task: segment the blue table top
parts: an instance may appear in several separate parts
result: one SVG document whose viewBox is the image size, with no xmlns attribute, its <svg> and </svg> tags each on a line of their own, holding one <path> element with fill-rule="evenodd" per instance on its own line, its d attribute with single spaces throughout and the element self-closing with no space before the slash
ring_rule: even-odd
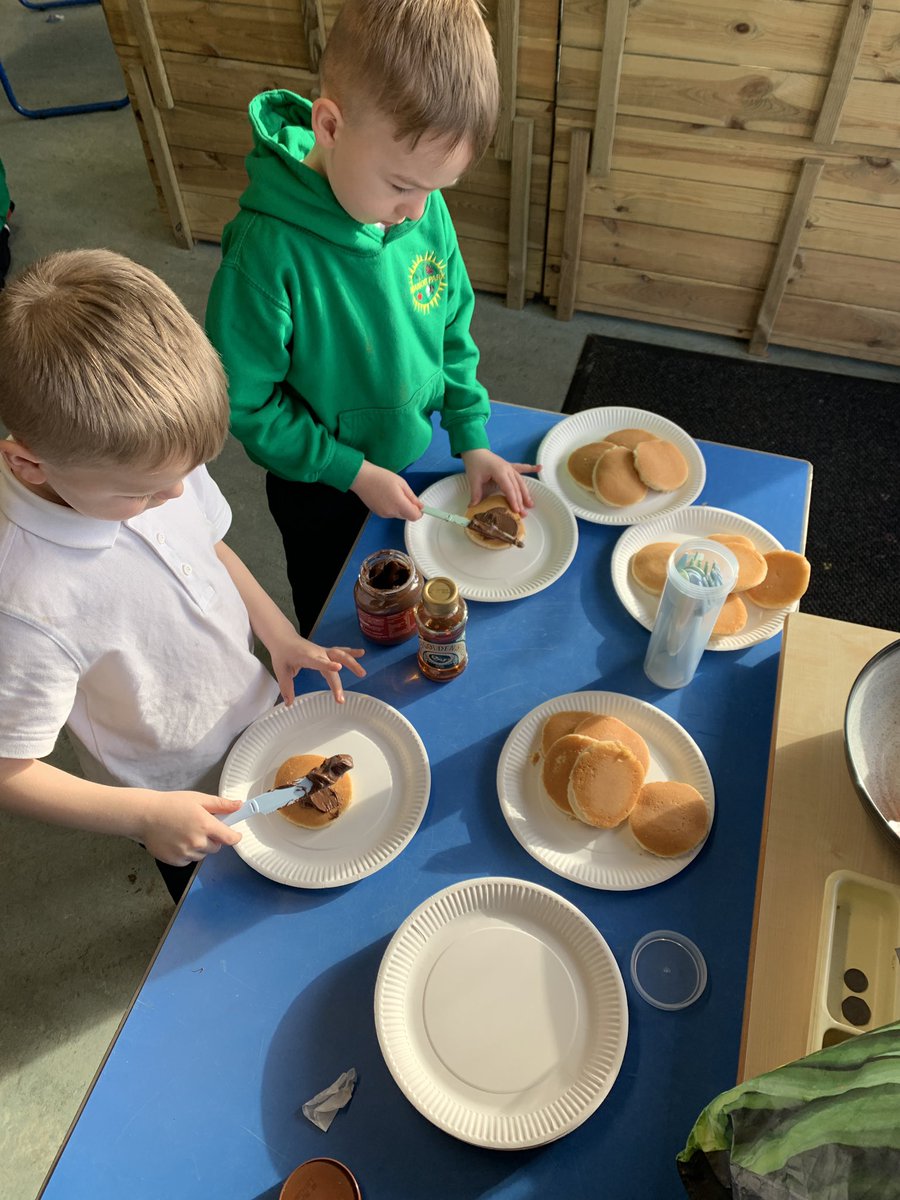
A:
<svg viewBox="0 0 900 1200">
<path fill-rule="evenodd" d="M 271 883 L 228 850 L 206 860 L 176 916 L 44 1191 L 44 1197 L 146 1200 L 211 1197 L 277 1198 L 283 1179 L 306 1158 L 329 1155 L 347 1163 L 360 1181 L 365 1199 L 592 1197 L 598 1194 L 663 1200 L 684 1196 L 673 1162 L 701 1108 L 736 1079 L 780 637 L 737 652 L 706 653 L 690 686 L 671 693 L 652 686 L 641 669 L 649 634 L 624 611 L 610 584 L 610 557 L 622 528 L 579 522 L 579 550 L 567 573 L 542 593 L 508 604 L 470 604 L 468 669 L 451 683 L 431 684 L 414 673 L 415 642 L 367 651 L 368 678 L 348 684 L 394 705 L 412 722 L 426 745 L 433 774 L 428 812 L 411 844 L 380 872 L 346 888 L 310 892 Z M 503 1152 L 475 1148 L 441 1132 L 407 1102 L 383 1063 L 373 1021 L 373 988 L 385 946 L 400 923 L 421 901 L 455 881 L 482 875 L 511 875 L 549 887 L 577 905 L 605 936 L 625 979 L 630 1027 L 624 1062 L 610 1094 L 594 1115 L 565 1138 L 536 1150 Z M 511 728 L 529 709 L 557 695 L 582 689 L 624 692 L 655 704 L 686 727 L 706 756 L 716 788 L 716 821 L 704 850 L 684 871 L 659 886 L 632 892 L 599 891 L 563 879 L 538 864 L 513 838 L 498 807 L 495 780 L 497 758 Z M 708 479 L 698 502 L 737 511 L 764 526 L 789 549 L 803 548 L 811 468 L 806 462 L 702 442 Z M 691 1008 L 675 1013 L 653 1009 L 637 995 L 628 973 L 632 948 L 644 932 L 675 928 L 699 944 L 710 970 L 707 990 Z M 324 644 L 360 644 L 351 590 L 363 556 L 383 546 L 403 547 L 402 523 L 372 518 L 365 528 L 315 635 Z M 489 428 L 494 449 L 513 461 L 530 461 L 558 415 L 497 404 Z M 325 1135 L 303 1118 L 299 1106 L 353 1065 L 360 1075 L 355 1097 Z M 407 475 L 415 492 L 458 468 L 439 432 L 425 458 Z M 301 692 L 319 684 L 301 677 Z"/>
</svg>

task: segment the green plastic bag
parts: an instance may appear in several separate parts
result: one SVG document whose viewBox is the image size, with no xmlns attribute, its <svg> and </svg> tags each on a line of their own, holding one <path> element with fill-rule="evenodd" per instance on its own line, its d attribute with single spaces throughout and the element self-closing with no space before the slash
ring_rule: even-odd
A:
<svg viewBox="0 0 900 1200">
<path fill-rule="evenodd" d="M 900 1200 L 900 1021 L 850 1039 L 741 1084 L 717 1097 L 699 1116 L 676 1163 L 686 1191 L 695 1200 Z"/>
</svg>

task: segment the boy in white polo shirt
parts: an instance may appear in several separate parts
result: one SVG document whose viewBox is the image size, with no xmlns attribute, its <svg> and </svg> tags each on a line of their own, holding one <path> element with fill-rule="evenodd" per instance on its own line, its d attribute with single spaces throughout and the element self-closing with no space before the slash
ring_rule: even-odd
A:
<svg viewBox="0 0 900 1200">
<path fill-rule="evenodd" d="M 221 450 L 228 428 L 228 391 L 218 356 L 177 298 L 153 273 L 107 250 L 56 254 L 30 267 L 0 295 L 0 416 L 11 436 L 0 444 L 0 806 L 57 824 L 136 838 L 156 856 L 173 896 L 179 893 L 196 861 L 241 836 L 216 818 L 238 806 L 215 795 L 222 762 L 234 739 L 281 696 L 290 704 L 297 670 L 319 669 L 341 702 L 341 667 L 363 676 L 359 650 L 320 647 L 302 638 L 222 539 L 230 525 L 230 508 L 203 465 Z M 65 724 L 84 772 L 82 780 L 43 762 Z M 253 632 L 269 651 L 278 683 L 251 652 Z"/>
</svg>

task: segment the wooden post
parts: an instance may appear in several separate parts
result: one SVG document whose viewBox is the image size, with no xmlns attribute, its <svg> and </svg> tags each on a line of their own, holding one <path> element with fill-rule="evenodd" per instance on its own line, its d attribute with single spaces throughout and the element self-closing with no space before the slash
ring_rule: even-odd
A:
<svg viewBox="0 0 900 1200">
<path fill-rule="evenodd" d="M 128 8 L 134 28 L 154 105 L 158 108 L 169 110 L 174 109 L 174 102 L 148 5 L 148 0 L 128 0 Z"/>
<path fill-rule="evenodd" d="M 310 69 L 313 73 L 318 73 L 321 55 L 325 45 L 326 37 L 324 15 L 322 4 L 322 0 L 302 0 L 304 24 L 306 32 Z"/>
<path fill-rule="evenodd" d="M 591 176 L 606 177 L 610 172 L 620 80 L 624 51 L 629 4 L 629 0 L 607 0 L 601 65 L 590 168 Z"/>
<path fill-rule="evenodd" d="M 153 160 L 156 166 L 176 241 L 186 249 L 193 249 L 193 240 L 184 204 L 160 114 L 153 101 L 147 76 L 143 67 L 132 65 L 128 73 L 145 129 Z"/>
<path fill-rule="evenodd" d="M 577 128 L 572 130 L 569 161 L 568 184 L 564 224 L 558 299 L 556 313 L 557 320 L 569 320 L 574 312 L 582 236 L 591 135 L 587 129 Z"/>
<path fill-rule="evenodd" d="M 509 308 L 520 309 L 524 307 L 531 192 L 533 136 L 534 128 L 533 119 L 517 118 L 513 121 L 508 240 L 508 264 L 506 304 Z"/>
<path fill-rule="evenodd" d="M 809 209 L 825 160 L 820 158 L 804 158 L 801 174 L 782 233 L 774 265 L 769 277 L 757 318 L 757 322 L 748 347 L 749 353 L 765 356 L 772 330 L 782 299 Z"/>
<path fill-rule="evenodd" d="M 873 5 L 873 0 L 849 0 L 847 15 L 831 77 L 823 101 L 813 138 L 814 143 L 829 144 L 833 142 L 855 71 Z"/>
<path fill-rule="evenodd" d="M 519 37 L 519 0 L 499 0 L 497 12 L 497 56 L 500 85 L 500 111 L 494 140 L 495 158 L 509 161 L 513 152 L 513 126 L 516 110 L 518 41 Z"/>
</svg>

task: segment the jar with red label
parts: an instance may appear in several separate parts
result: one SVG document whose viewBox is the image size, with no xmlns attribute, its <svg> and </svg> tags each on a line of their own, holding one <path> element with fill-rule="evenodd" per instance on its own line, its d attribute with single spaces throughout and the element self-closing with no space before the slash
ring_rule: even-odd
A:
<svg viewBox="0 0 900 1200">
<path fill-rule="evenodd" d="M 366 638 L 383 645 L 395 645 L 407 640 L 416 632 L 415 610 L 422 594 L 422 583 L 412 559 L 405 552 L 384 548 L 368 556 L 362 563 L 354 593 L 360 629 Z"/>
</svg>

